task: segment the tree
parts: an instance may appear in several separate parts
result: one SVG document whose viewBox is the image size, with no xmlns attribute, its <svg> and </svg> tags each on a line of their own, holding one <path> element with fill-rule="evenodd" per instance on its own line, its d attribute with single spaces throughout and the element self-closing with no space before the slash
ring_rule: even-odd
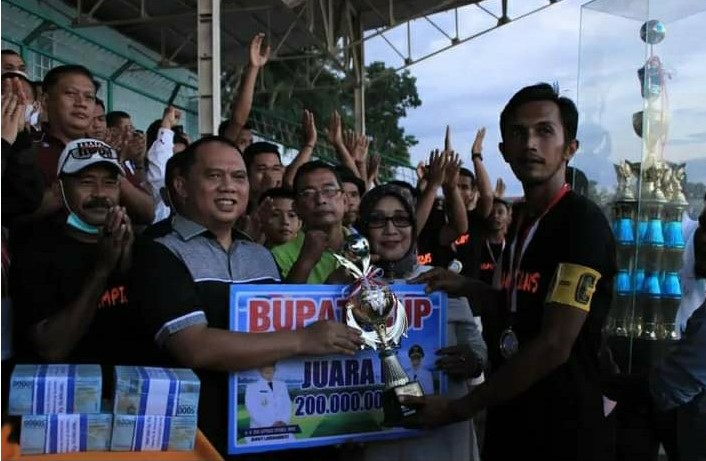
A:
<svg viewBox="0 0 706 461">
<path fill-rule="evenodd" d="M 333 110 L 339 110 L 346 128 L 354 128 L 353 82 L 342 73 L 320 58 L 313 57 L 307 60 L 269 62 L 261 78 L 259 89 L 256 93 L 253 106 L 258 112 L 266 112 L 269 116 L 288 121 L 293 128 L 299 125 L 302 112 L 305 108 L 314 112 L 319 130 L 324 128 Z M 409 165 L 409 148 L 418 142 L 414 136 L 407 134 L 400 124 L 400 120 L 407 115 L 407 110 L 421 106 L 415 79 L 408 70 L 398 73 L 381 62 L 374 62 L 366 67 L 367 77 L 365 109 L 367 134 L 373 138 L 371 151 L 381 154 L 387 161 L 383 165 L 400 164 Z M 223 91 L 224 113 L 227 113 L 241 73 L 231 71 L 223 74 L 224 87 Z M 308 88 L 309 81 L 301 75 L 316 76 L 316 88 Z M 390 170 L 381 171 L 384 177 Z M 280 140 L 285 144 L 289 140 Z"/>
<path fill-rule="evenodd" d="M 373 138 L 372 149 L 405 164 L 409 163 L 409 148 L 417 144 L 417 139 L 412 135 L 408 135 L 398 122 L 407 115 L 407 109 L 419 107 L 422 103 L 418 95 L 416 84 L 416 78 L 412 76 L 408 70 L 398 73 L 391 68 L 387 68 L 382 62 L 372 62 L 366 69 L 368 78 L 371 83 L 366 89 L 366 125 L 368 132 Z"/>
</svg>

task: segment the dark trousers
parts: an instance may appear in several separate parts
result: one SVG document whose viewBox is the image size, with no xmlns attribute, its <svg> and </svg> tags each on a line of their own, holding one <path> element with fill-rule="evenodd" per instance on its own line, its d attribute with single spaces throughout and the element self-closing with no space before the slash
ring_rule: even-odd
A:
<svg viewBox="0 0 706 461">
<path fill-rule="evenodd" d="M 660 443 L 663 446 L 669 461 L 679 461 L 677 449 L 677 414 L 676 410 L 664 412 L 656 410 L 651 403 L 647 402 L 643 404 L 626 404 L 618 403 L 615 412 L 617 422 L 616 435 L 616 460 L 621 461 L 658 461 Z"/>
</svg>

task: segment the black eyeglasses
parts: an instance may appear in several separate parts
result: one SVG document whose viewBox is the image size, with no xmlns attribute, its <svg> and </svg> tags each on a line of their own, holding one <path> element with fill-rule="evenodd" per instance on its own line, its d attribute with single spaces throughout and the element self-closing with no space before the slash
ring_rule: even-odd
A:
<svg viewBox="0 0 706 461">
<path fill-rule="evenodd" d="M 406 215 L 396 215 L 388 217 L 380 215 L 372 215 L 367 220 L 368 228 L 383 228 L 387 226 L 387 223 L 391 221 L 394 226 L 398 228 L 404 228 L 412 226 L 413 222 L 411 217 Z"/>
<path fill-rule="evenodd" d="M 319 190 L 312 188 L 308 188 L 298 192 L 298 196 L 305 199 L 310 199 L 314 198 L 317 194 L 321 194 L 324 198 L 332 198 L 338 195 L 341 191 L 341 189 L 334 186 L 325 186 Z"/>
</svg>

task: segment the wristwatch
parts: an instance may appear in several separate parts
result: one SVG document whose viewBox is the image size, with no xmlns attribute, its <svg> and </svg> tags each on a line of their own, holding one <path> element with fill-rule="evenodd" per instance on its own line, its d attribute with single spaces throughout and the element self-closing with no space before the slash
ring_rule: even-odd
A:
<svg viewBox="0 0 706 461">
<path fill-rule="evenodd" d="M 472 160 L 476 160 L 474 159 L 478 158 L 482 161 L 483 161 L 483 157 L 481 153 L 472 153 Z"/>
</svg>

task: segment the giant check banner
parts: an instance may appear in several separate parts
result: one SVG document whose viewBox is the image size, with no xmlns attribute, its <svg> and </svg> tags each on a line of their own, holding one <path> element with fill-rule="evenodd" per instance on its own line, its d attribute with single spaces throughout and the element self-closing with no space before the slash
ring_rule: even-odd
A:
<svg viewBox="0 0 706 461">
<path fill-rule="evenodd" d="M 407 429 L 382 427 L 382 383 L 380 375 L 380 362 L 376 351 L 364 350 L 353 356 L 304 357 L 281 361 L 271 367 L 231 374 L 229 385 L 229 453 L 234 454 L 335 444 L 347 441 L 366 441 L 389 438 L 398 438 L 413 433 Z M 324 285 L 233 285 L 231 290 L 230 325 L 232 331 L 259 333 L 302 328 L 318 320 L 341 320 L 345 310 L 341 293 L 344 286 Z M 435 351 L 446 344 L 446 295 L 442 293 L 425 294 L 422 285 L 392 285 L 394 292 L 403 300 L 410 328 L 398 352 L 399 358 L 409 377 L 420 382 L 426 394 L 444 392 L 446 387 L 445 378 L 434 369 Z M 413 361 L 409 354 L 411 346 L 419 346 L 414 348 Z M 420 348 L 423 354 L 421 361 L 418 353 Z"/>
</svg>

